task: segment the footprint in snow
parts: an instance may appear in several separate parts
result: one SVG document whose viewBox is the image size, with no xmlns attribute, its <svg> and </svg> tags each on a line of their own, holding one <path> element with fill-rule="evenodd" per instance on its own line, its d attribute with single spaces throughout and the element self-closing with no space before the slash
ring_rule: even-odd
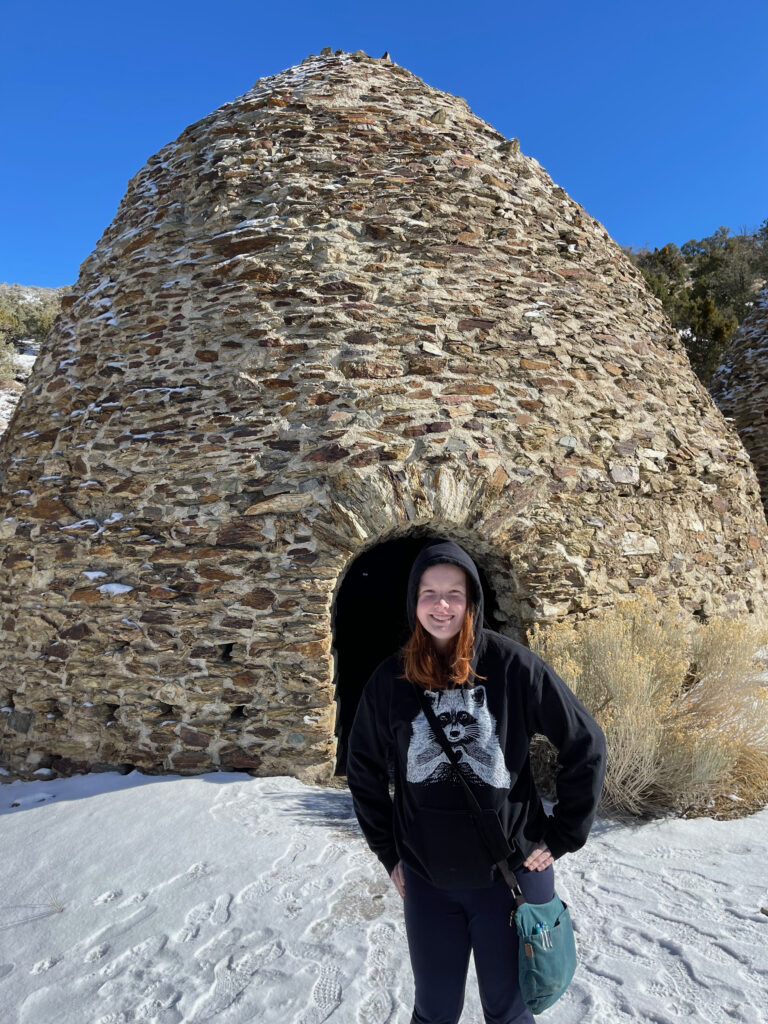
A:
<svg viewBox="0 0 768 1024">
<path fill-rule="evenodd" d="M 112 979 L 118 977 L 129 968 L 133 968 L 140 964 L 149 964 L 154 962 L 167 943 L 168 937 L 164 934 L 159 934 L 136 944 L 103 966 L 98 974 L 105 979 Z"/>
<path fill-rule="evenodd" d="M 269 881 L 267 878 L 263 878 L 258 881 L 251 883 L 242 890 L 236 898 L 237 903 L 248 903 L 260 905 L 263 896 L 269 893 L 274 887 L 274 883 Z"/>
<path fill-rule="evenodd" d="M 195 951 L 195 958 L 202 964 L 214 965 L 231 953 L 237 946 L 243 931 L 239 928 L 231 928 L 215 935 L 201 947 Z"/>
<path fill-rule="evenodd" d="M 346 856 L 347 849 L 336 843 L 332 843 L 325 846 L 318 860 L 314 866 L 320 868 L 327 866 L 336 866 L 338 860 Z"/>
<path fill-rule="evenodd" d="M 119 906 L 120 909 L 133 906 L 142 902 L 146 899 L 149 894 L 147 891 L 142 891 L 126 898 Z"/>
<path fill-rule="evenodd" d="M 170 983 L 164 982 L 153 985 L 151 991 L 146 994 L 144 1000 L 135 1007 L 133 1019 L 139 1021 L 151 1021 L 155 1024 L 178 1024 L 182 1019 L 181 1014 L 176 1007 L 183 994 L 174 988 Z"/>
<path fill-rule="evenodd" d="M 71 952 L 76 956 L 83 956 L 93 947 L 100 944 L 111 945 L 118 939 L 144 923 L 157 912 L 157 906 L 149 904 L 140 907 L 124 919 L 108 924 L 75 946 Z"/>
<path fill-rule="evenodd" d="M 229 908 L 233 898 L 231 893 L 225 893 L 217 898 L 213 911 L 210 916 L 211 923 L 215 925 L 221 925 L 226 924 L 229 919 Z"/>
<path fill-rule="evenodd" d="M 326 917 L 312 923 L 309 927 L 308 932 L 313 938 L 319 941 L 332 937 L 337 932 L 337 925 L 333 917 Z"/>
<path fill-rule="evenodd" d="M 84 959 L 84 963 L 91 963 L 101 959 L 108 953 L 110 947 L 106 944 L 102 944 L 93 948 L 86 953 Z"/>
<path fill-rule="evenodd" d="M 37 962 L 30 970 L 30 974 L 37 975 L 44 973 L 56 966 L 61 961 L 61 957 L 51 957 Z"/>
<path fill-rule="evenodd" d="M 277 870 L 294 862 L 300 854 L 306 850 L 307 846 L 306 842 L 298 840 L 294 840 L 290 844 L 287 850 L 278 858 L 273 863 L 273 869 Z"/>
<path fill-rule="evenodd" d="M 201 927 L 204 922 L 210 920 L 214 910 L 214 905 L 209 902 L 205 902 L 199 904 L 191 909 L 186 915 L 184 925 L 180 931 L 174 937 L 176 942 L 182 943 L 191 941 L 197 937 Z"/>
<path fill-rule="evenodd" d="M 376 924 L 370 928 L 368 934 L 369 946 L 366 961 L 368 981 L 373 985 L 385 987 L 392 986 L 396 982 L 398 957 L 397 940 L 394 926 L 382 922 Z"/>
<path fill-rule="evenodd" d="M 248 973 L 254 973 L 272 964 L 284 955 L 285 949 L 283 942 L 279 939 L 269 942 L 258 949 L 247 952 L 235 962 L 235 967 Z"/>
<path fill-rule="evenodd" d="M 293 955 L 320 965 L 337 960 L 338 956 L 338 949 L 333 945 L 314 941 L 310 942 L 298 941 L 293 944 L 292 951 Z M 313 931 L 310 927 L 309 932 Z"/>
<path fill-rule="evenodd" d="M 336 1009 L 341 1004 L 342 992 L 341 976 L 337 968 L 330 966 L 323 966 L 320 970 L 320 975 L 312 991 L 312 1005 L 308 1007 L 299 1019 L 297 1024 L 322 1024 Z"/>
<path fill-rule="evenodd" d="M 206 863 L 200 862 L 192 865 L 187 869 L 186 876 L 191 880 L 195 880 L 211 874 L 211 869 Z"/>
<path fill-rule="evenodd" d="M 234 1003 L 251 981 L 253 971 L 243 969 L 230 963 L 230 958 L 228 957 L 219 962 L 214 968 L 214 983 L 210 990 L 196 1002 L 188 1019 L 191 1024 L 210 1020 L 215 1018 Z"/>
<path fill-rule="evenodd" d="M 364 998 L 357 1010 L 357 1018 L 358 1024 L 388 1024 L 394 1009 L 394 1003 L 391 994 L 385 990 L 378 990 L 370 993 Z"/>
<path fill-rule="evenodd" d="M 94 905 L 100 905 L 112 902 L 119 898 L 123 895 L 122 890 L 112 890 L 104 893 L 97 897 L 94 901 Z"/>
</svg>

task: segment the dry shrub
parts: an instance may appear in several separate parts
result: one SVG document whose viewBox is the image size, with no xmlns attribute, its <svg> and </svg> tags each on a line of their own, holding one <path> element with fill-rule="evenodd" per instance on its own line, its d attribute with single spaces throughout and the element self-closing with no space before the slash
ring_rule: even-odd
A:
<svg viewBox="0 0 768 1024">
<path fill-rule="evenodd" d="M 5 341 L 0 336 L 0 382 L 5 382 L 12 381 L 15 375 L 14 348 L 12 344 Z"/>
<path fill-rule="evenodd" d="M 638 816 L 666 808 L 685 813 L 698 812 L 729 795 L 754 807 L 756 794 L 768 792 L 768 689 L 762 680 L 756 653 L 767 640 L 766 630 L 752 618 L 716 618 L 703 625 L 682 609 L 674 598 L 661 603 L 650 591 L 644 590 L 592 619 L 535 627 L 529 636 L 532 647 L 563 677 L 605 730 L 608 756 L 602 807 L 609 812 Z"/>
<path fill-rule="evenodd" d="M 747 743 L 736 750 L 731 771 L 731 778 L 734 784 L 734 795 L 747 812 L 751 813 L 768 804 L 768 751 Z"/>
</svg>

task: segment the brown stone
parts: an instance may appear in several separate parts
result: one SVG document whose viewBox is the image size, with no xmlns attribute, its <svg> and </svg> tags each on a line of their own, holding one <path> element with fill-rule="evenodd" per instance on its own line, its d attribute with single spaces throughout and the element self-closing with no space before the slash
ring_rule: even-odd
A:
<svg viewBox="0 0 768 1024">
<path fill-rule="evenodd" d="M 262 766 L 262 761 L 260 757 L 254 753 L 240 747 L 232 746 L 225 746 L 219 752 L 219 760 L 220 766 L 223 770 L 236 771 L 255 772 Z"/>
<path fill-rule="evenodd" d="M 310 641 L 310 642 L 291 644 L 290 649 L 309 658 L 319 657 L 326 653 L 327 647 L 325 641 Z"/>
<path fill-rule="evenodd" d="M 469 396 L 474 395 L 494 395 L 497 391 L 496 385 L 490 384 L 460 384 L 447 387 L 441 391 L 441 395 Z"/>
<path fill-rule="evenodd" d="M 543 361 L 526 358 L 520 358 L 520 365 L 521 369 L 540 370 L 544 370 L 548 369 L 553 365 L 552 363 Z"/>
<path fill-rule="evenodd" d="M 477 329 L 484 330 L 490 330 L 495 324 L 496 320 L 485 319 L 477 317 L 478 318 L 469 318 L 460 320 L 457 325 L 459 331 L 469 331 Z"/>
<path fill-rule="evenodd" d="M 339 460 L 350 454 L 349 450 L 338 445 L 324 445 L 303 457 L 305 462 L 334 462 Z"/>
<path fill-rule="evenodd" d="M 86 623 L 78 623 L 60 631 L 59 636 L 64 639 L 80 640 L 92 635 L 93 631 Z"/>
<path fill-rule="evenodd" d="M 257 737 L 266 739 L 275 738 L 280 735 L 280 729 L 275 727 L 263 726 L 253 728 L 250 730 L 253 735 Z"/>
<path fill-rule="evenodd" d="M 205 579 L 213 581 L 226 582 L 234 580 L 240 580 L 244 578 L 241 574 L 229 572 L 205 566 L 202 566 L 197 569 L 197 573 Z"/>
<path fill-rule="evenodd" d="M 345 341 L 351 345 L 372 344 L 376 344 L 379 340 L 375 334 L 363 331 L 355 331 L 345 335 Z"/>
<path fill-rule="evenodd" d="M 184 771 L 199 772 L 211 765 L 210 756 L 204 752 L 187 751 L 178 751 L 168 757 L 168 770 L 186 772 Z"/>
<path fill-rule="evenodd" d="M 24 552 L 8 553 L 3 561 L 3 565 L 6 569 L 17 571 L 26 568 L 31 568 L 34 564 L 33 556 L 29 553 Z"/>
<path fill-rule="evenodd" d="M 69 597 L 69 601 L 78 601 L 86 603 L 96 603 L 100 600 L 101 596 L 100 592 L 97 590 L 86 588 L 73 592 Z"/>
<path fill-rule="evenodd" d="M 54 642 L 44 647 L 42 651 L 43 655 L 49 658 L 65 661 L 70 656 L 70 649 L 67 644 L 59 642 Z"/>
<path fill-rule="evenodd" d="M 386 363 L 370 359 L 372 360 L 344 360 L 338 366 L 346 378 L 361 379 L 387 379 L 400 376 L 402 372 L 401 368 L 393 363 Z"/>
<path fill-rule="evenodd" d="M 260 676 L 250 671 L 243 671 L 232 677 L 236 686 L 248 689 L 257 687 L 260 680 Z"/>
<path fill-rule="evenodd" d="M 140 621 L 149 624 L 172 624 L 174 620 L 172 612 L 149 610 L 145 610 L 140 617 Z"/>
<path fill-rule="evenodd" d="M 241 598 L 241 603 L 247 606 L 255 609 L 262 610 L 269 608 L 273 603 L 275 599 L 275 593 L 266 588 L 256 588 Z"/>
<path fill-rule="evenodd" d="M 234 616 L 226 616 L 221 623 L 221 627 L 224 629 L 241 630 L 250 630 L 253 626 L 253 619 Z"/>
<path fill-rule="evenodd" d="M 70 514 L 60 499 L 46 499 L 39 500 L 34 507 L 29 510 L 29 514 L 36 518 L 47 520 L 54 520 Z"/>
<path fill-rule="evenodd" d="M 195 748 L 204 748 L 208 746 L 210 739 L 207 735 L 187 726 L 182 725 L 178 731 L 179 737 L 185 745 Z"/>
</svg>

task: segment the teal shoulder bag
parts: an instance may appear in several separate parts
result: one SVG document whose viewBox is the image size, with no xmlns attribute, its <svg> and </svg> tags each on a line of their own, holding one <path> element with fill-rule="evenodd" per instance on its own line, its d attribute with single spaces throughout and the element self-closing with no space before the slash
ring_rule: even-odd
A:
<svg viewBox="0 0 768 1024">
<path fill-rule="evenodd" d="M 505 878 L 515 897 L 516 907 L 510 918 L 510 926 L 516 927 L 519 940 L 518 960 L 520 989 L 524 1002 L 532 1013 L 538 1014 L 552 1005 L 565 992 L 575 972 L 577 961 L 574 935 L 569 911 L 556 892 L 552 900 L 542 904 L 527 903 L 513 874 L 512 887 L 509 878 Z"/>
</svg>

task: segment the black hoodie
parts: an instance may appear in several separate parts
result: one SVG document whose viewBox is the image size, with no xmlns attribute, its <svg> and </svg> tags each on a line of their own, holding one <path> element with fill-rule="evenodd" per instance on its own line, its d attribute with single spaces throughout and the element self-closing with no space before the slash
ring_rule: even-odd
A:
<svg viewBox="0 0 768 1024">
<path fill-rule="evenodd" d="M 605 771 L 605 744 L 603 734 L 587 710 L 549 666 L 525 646 L 483 627 L 483 594 L 476 566 L 465 550 L 448 540 L 427 545 L 416 558 L 408 582 L 407 609 L 411 628 L 415 625 L 418 582 L 430 565 L 449 563 L 465 569 L 473 592 L 468 597 L 474 605 L 475 645 L 470 665 L 481 679 L 450 691 L 434 691 L 427 695 L 460 757 L 459 768 L 482 808 L 496 809 L 513 852 L 508 863 L 517 868 L 540 840 L 546 843 L 555 858 L 584 845 L 595 814 Z M 349 739 L 347 778 L 358 820 L 368 844 L 390 874 L 400 859 L 429 881 L 431 864 L 418 826 L 419 812 L 466 810 L 464 789 L 429 726 L 420 703 L 419 687 L 406 679 L 400 651 L 379 664 L 364 689 Z M 528 744 L 533 733 L 543 733 L 558 750 L 557 803 L 552 817 L 547 817 L 533 783 Z M 389 793 L 389 766 L 394 764 L 394 802 Z"/>
</svg>

